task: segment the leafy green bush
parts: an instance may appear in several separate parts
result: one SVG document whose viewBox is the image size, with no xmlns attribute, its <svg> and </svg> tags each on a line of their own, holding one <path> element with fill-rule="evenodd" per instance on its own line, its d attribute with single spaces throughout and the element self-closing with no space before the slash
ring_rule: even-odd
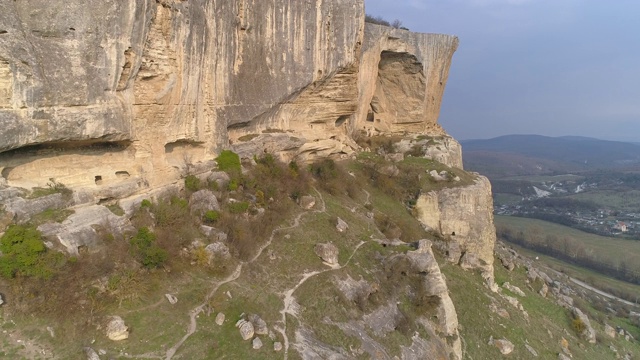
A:
<svg viewBox="0 0 640 360">
<path fill-rule="evenodd" d="M 204 221 L 207 223 L 214 223 L 220 218 L 220 214 L 218 211 L 212 210 L 208 210 L 210 211 L 206 211 L 204 215 Z"/>
<path fill-rule="evenodd" d="M 219 169 L 226 172 L 240 172 L 241 168 L 240 159 L 238 155 L 232 151 L 228 150 L 223 150 L 220 154 L 216 159 Z"/>
<path fill-rule="evenodd" d="M 6 278 L 12 278 L 18 275 L 46 278 L 51 276 L 53 272 L 49 268 L 45 258 L 46 248 L 41 238 L 41 234 L 35 227 L 18 225 L 11 225 L 0 239 L 0 250 L 3 254 L 0 258 L 0 275 Z"/>
<path fill-rule="evenodd" d="M 581 334 L 586 330 L 586 324 L 579 318 L 575 318 L 572 322 L 572 326 L 576 333 Z"/>
<path fill-rule="evenodd" d="M 155 268 L 164 264 L 168 258 L 168 254 L 166 251 L 155 244 L 156 239 L 156 235 L 147 228 L 144 227 L 139 229 L 137 234 L 130 240 L 130 245 L 132 246 L 134 254 L 145 267 L 150 268 Z"/>
<path fill-rule="evenodd" d="M 229 191 L 236 191 L 239 187 L 239 182 L 236 178 L 230 180 L 227 187 Z"/>
<path fill-rule="evenodd" d="M 249 207 L 249 203 L 247 202 L 241 201 L 243 202 L 233 202 L 227 205 L 230 212 L 234 214 L 246 213 Z"/>
<path fill-rule="evenodd" d="M 200 179 L 198 178 L 194 175 L 188 175 L 184 180 L 186 189 L 193 192 L 198 191 L 200 188 Z"/>
<path fill-rule="evenodd" d="M 141 208 L 150 208 L 152 205 L 151 201 L 147 199 L 143 199 L 140 205 Z"/>
</svg>

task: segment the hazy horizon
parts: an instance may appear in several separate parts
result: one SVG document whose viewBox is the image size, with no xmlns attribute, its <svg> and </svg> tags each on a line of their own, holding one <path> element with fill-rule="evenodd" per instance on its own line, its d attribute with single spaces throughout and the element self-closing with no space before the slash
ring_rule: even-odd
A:
<svg viewBox="0 0 640 360">
<path fill-rule="evenodd" d="M 453 34 L 459 37 L 460 45 L 454 56 L 439 121 L 448 132 L 458 139 L 491 138 L 506 134 L 529 133 L 550 136 L 571 135 L 630 142 L 640 142 L 640 49 L 640 24 L 635 17 L 640 11 L 640 2 L 625 0 L 606 2 L 591 0 L 450 0 L 446 1 L 430 0 L 365 0 L 366 13 L 390 20 L 399 19 L 410 31 Z"/>
</svg>

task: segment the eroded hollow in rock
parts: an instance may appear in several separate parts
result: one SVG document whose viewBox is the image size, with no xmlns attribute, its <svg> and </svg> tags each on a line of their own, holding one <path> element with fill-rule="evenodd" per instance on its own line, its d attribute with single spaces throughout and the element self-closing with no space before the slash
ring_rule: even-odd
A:
<svg viewBox="0 0 640 360">
<path fill-rule="evenodd" d="M 121 178 L 129 178 L 130 176 L 129 172 L 127 171 L 116 171 L 115 173 L 116 177 Z"/>
<path fill-rule="evenodd" d="M 422 65 L 414 55 L 389 51 L 382 51 L 380 60 L 375 92 L 371 102 L 371 110 L 367 117 L 367 121 L 375 121 L 385 128 L 393 130 L 402 130 L 404 126 L 423 123 L 425 116 L 425 107 L 424 103 L 426 87 L 426 80 Z"/>
<path fill-rule="evenodd" d="M 338 127 L 342 126 L 349 118 L 351 116 L 347 115 L 341 115 L 335 122 L 335 126 Z"/>
</svg>

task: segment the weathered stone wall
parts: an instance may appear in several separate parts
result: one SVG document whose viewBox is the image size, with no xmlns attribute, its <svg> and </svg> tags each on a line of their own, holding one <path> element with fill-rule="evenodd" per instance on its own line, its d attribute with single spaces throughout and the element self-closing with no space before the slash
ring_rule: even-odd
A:
<svg viewBox="0 0 640 360">
<path fill-rule="evenodd" d="M 361 65 L 359 76 L 359 106 L 356 114 L 355 129 L 366 129 L 370 132 L 390 133 L 415 132 L 441 136 L 444 132 L 437 123 L 442 99 L 447 80 L 452 57 L 458 46 L 458 37 L 440 34 L 424 34 L 372 24 L 366 24 Z"/>
<path fill-rule="evenodd" d="M 441 234 L 443 240 L 435 243 L 447 256 L 449 261 L 459 264 L 464 267 L 482 269 L 485 274 L 489 284 L 493 286 L 493 251 L 496 239 L 495 228 L 493 221 L 493 205 L 490 182 L 487 178 L 478 175 L 474 185 L 444 189 L 437 192 L 431 192 L 420 195 L 416 204 L 417 218 L 424 226 Z"/>
<path fill-rule="evenodd" d="M 364 0 L 233 0 L 194 0 L 60 1 L 26 0 L 0 3 L 0 153 L 0 172 L 9 185 L 26 187 L 43 186 L 52 178 L 73 188 L 83 188 L 101 198 L 109 194 L 127 194 L 169 184 L 185 174 L 206 168 L 222 148 L 230 147 L 247 156 L 267 150 L 287 159 L 307 160 L 329 156 L 347 156 L 357 148 L 352 135 L 363 130 L 381 133 L 414 132 L 443 135 L 437 119 L 452 55 L 458 46 L 456 36 L 420 34 L 364 23 Z M 457 152 L 448 150 L 453 155 L 431 154 L 430 156 L 457 165 Z"/>
<path fill-rule="evenodd" d="M 319 123 L 321 117 L 334 127 L 355 111 L 357 63 L 362 42 L 364 11 L 362 0 L 270 1 L 255 0 L 137 1 L 60 1 L 26 0 L 0 3 L 0 134 L 0 152 L 18 148 L 0 160 L 0 167 L 10 184 L 24 186 L 44 185 L 52 176 L 72 187 L 95 187 L 95 177 L 122 171 L 142 177 L 151 188 L 172 181 L 183 174 L 185 168 L 210 160 L 220 149 L 229 145 L 228 129 L 256 128 L 265 129 L 311 128 L 310 123 Z M 93 157 L 81 156 L 86 147 L 113 143 L 128 143 L 126 151 L 110 149 L 118 155 L 103 157 L 99 163 L 105 169 L 96 169 L 97 163 Z M 63 156 L 68 166 L 48 173 L 31 150 L 45 151 L 49 160 L 55 152 Z"/>
</svg>

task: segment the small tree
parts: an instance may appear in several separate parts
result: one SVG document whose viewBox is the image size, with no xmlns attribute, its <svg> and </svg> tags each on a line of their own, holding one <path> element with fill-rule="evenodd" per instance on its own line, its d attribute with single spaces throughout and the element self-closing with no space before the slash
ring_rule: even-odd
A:
<svg viewBox="0 0 640 360">
<path fill-rule="evenodd" d="M 232 151 L 228 150 L 223 150 L 220 154 L 216 159 L 218 166 L 219 170 L 227 172 L 240 172 L 241 168 L 240 158 L 237 154 Z"/>
<path fill-rule="evenodd" d="M 0 251 L 2 251 L 2 256 L 0 256 L 0 275 L 7 278 L 12 278 L 19 274 L 27 276 L 36 276 L 47 277 L 49 272 L 44 270 L 41 264 L 41 257 L 46 252 L 46 248 L 41 238 L 41 234 L 35 227 L 16 225 L 11 225 L 0 240 Z"/>
<path fill-rule="evenodd" d="M 156 235 L 147 228 L 145 227 L 139 229 L 137 234 L 129 241 L 133 249 L 135 255 L 143 265 L 148 268 L 155 268 L 164 264 L 168 258 L 168 254 L 166 251 L 155 244 Z"/>
</svg>

